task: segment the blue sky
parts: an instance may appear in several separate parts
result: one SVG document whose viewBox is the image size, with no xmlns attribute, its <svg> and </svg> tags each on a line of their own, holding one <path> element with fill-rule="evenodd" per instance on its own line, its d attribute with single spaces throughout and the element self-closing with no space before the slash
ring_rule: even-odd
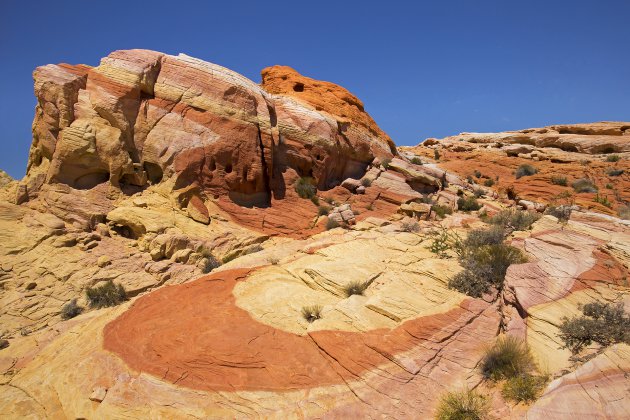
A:
<svg viewBox="0 0 630 420">
<path fill-rule="evenodd" d="M 228 67 L 258 82 L 261 68 L 275 64 L 289 65 L 308 76 L 341 84 L 362 99 L 368 112 L 399 145 L 412 145 L 427 137 L 441 137 L 465 131 L 499 131 L 555 124 L 613 120 L 630 121 L 630 0 L 567 1 L 399 1 L 270 1 L 110 1 L 1 1 L 0 10 L 0 138 L 2 145 L 0 167 L 16 178 L 24 175 L 31 136 L 30 130 L 35 105 L 31 73 L 37 65 L 64 62 L 97 65 L 100 58 L 117 49 L 144 48 L 175 54 L 181 52 Z"/>
</svg>

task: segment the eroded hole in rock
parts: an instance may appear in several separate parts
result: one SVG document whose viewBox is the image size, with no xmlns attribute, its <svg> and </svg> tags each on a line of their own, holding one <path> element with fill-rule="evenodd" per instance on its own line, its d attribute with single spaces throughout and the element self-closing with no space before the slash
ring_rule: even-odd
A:
<svg viewBox="0 0 630 420">
<path fill-rule="evenodd" d="M 93 188 L 98 185 L 109 181 L 110 176 L 109 172 L 99 171 L 85 174 L 77 178 L 74 182 L 74 187 L 78 189 L 89 189 Z"/>
<path fill-rule="evenodd" d="M 232 169 L 232 165 L 233 164 L 229 163 L 225 166 L 225 173 L 231 173 L 233 168 Z"/>
<path fill-rule="evenodd" d="M 302 83 L 297 83 L 293 86 L 293 90 L 296 92 L 303 92 L 304 90 L 304 84 Z"/>
<path fill-rule="evenodd" d="M 158 165 L 154 163 L 150 162 L 144 162 L 144 169 L 147 175 L 147 178 L 151 184 L 157 184 L 161 182 L 163 178 L 163 173 L 162 168 Z"/>
<path fill-rule="evenodd" d="M 111 227 L 111 229 L 119 235 L 125 238 L 134 239 L 136 239 L 132 229 L 129 226 L 116 224 Z"/>
</svg>

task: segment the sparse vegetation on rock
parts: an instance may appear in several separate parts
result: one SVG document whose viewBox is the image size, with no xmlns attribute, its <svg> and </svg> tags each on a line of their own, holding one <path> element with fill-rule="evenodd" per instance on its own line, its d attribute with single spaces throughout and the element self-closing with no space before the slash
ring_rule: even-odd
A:
<svg viewBox="0 0 630 420">
<path fill-rule="evenodd" d="M 313 305 L 312 306 L 308 306 L 304 307 L 301 309 L 301 313 L 303 317 L 307 322 L 311 323 L 321 318 L 322 305 Z"/>
<path fill-rule="evenodd" d="M 533 223 L 540 218 L 540 214 L 530 211 L 511 208 L 501 211 L 489 219 L 489 223 L 500 226 L 504 228 L 520 231 L 529 229 Z"/>
<path fill-rule="evenodd" d="M 449 392 L 442 397 L 438 406 L 435 418 L 438 420 L 483 420 L 489 418 L 490 404 L 488 398 L 474 390 L 466 390 L 458 392 Z"/>
<path fill-rule="evenodd" d="M 552 184 L 557 185 L 563 186 L 567 186 L 568 185 L 568 181 L 566 177 L 562 176 L 552 176 L 551 179 Z"/>
<path fill-rule="evenodd" d="M 607 171 L 607 175 L 610 176 L 614 177 L 622 175 L 624 172 L 624 170 L 622 169 L 612 169 Z"/>
<path fill-rule="evenodd" d="M 481 371 L 485 378 L 494 380 L 507 379 L 530 372 L 534 366 L 533 359 L 526 343 L 522 340 L 513 336 L 500 336 L 495 343 L 485 354 L 481 362 Z"/>
<path fill-rule="evenodd" d="M 582 178 L 582 179 L 577 180 L 572 183 L 572 188 L 578 193 L 596 193 L 598 189 L 597 188 L 593 183 L 592 181 L 586 178 Z"/>
<path fill-rule="evenodd" d="M 326 230 L 331 230 L 340 227 L 340 225 L 336 220 L 329 218 L 328 219 L 326 223 Z"/>
<path fill-rule="evenodd" d="M 348 283 L 348 284 L 344 286 L 344 292 L 347 298 L 353 295 L 363 295 L 364 291 L 368 288 L 371 282 L 369 281 L 362 282 L 360 281 L 352 281 Z"/>
<path fill-rule="evenodd" d="M 457 201 L 458 209 L 465 212 L 480 210 L 481 206 L 473 195 L 469 197 L 463 198 L 463 197 L 458 199 Z"/>
<path fill-rule="evenodd" d="M 100 286 L 86 289 L 86 293 L 90 306 L 94 308 L 99 308 L 115 306 L 127 300 L 127 295 L 125 289 L 121 284 L 115 285 L 112 280 L 110 280 Z"/>
<path fill-rule="evenodd" d="M 606 161 L 609 162 L 616 162 L 620 160 L 620 158 L 619 156 L 615 154 L 611 154 L 606 157 Z"/>
<path fill-rule="evenodd" d="M 620 342 L 630 343 L 630 314 L 625 313 L 623 303 L 612 304 L 610 303 L 593 302 L 587 304 L 582 307 L 583 316 L 570 318 L 564 318 L 562 323 L 559 327 L 560 331 L 559 335 L 566 347 L 574 353 L 578 353 L 585 347 L 594 342 L 602 346 L 606 346 Z"/>
<path fill-rule="evenodd" d="M 83 308 L 80 307 L 77 303 L 77 299 L 72 299 L 71 301 L 62 307 L 61 314 L 62 319 L 66 320 L 69 319 L 73 318 L 77 316 L 82 312 Z"/>
<path fill-rule="evenodd" d="M 295 190 L 299 197 L 306 199 L 311 199 L 315 196 L 317 189 L 312 183 L 312 178 L 308 177 L 301 177 L 296 181 L 295 186 Z"/>
<path fill-rule="evenodd" d="M 484 181 L 484 186 L 488 187 L 492 187 L 495 183 L 495 181 L 493 179 L 489 178 Z"/>
<path fill-rule="evenodd" d="M 609 200 L 608 197 L 601 195 L 599 193 L 595 196 L 594 201 L 594 202 L 598 203 L 606 207 L 611 208 L 612 208 L 612 204 Z"/>
<path fill-rule="evenodd" d="M 568 205 L 552 206 L 547 206 L 545 213 L 553 216 L 557 218 L 559 222 L 567 223 L 570 218 L 572 211 L 572 205 Z"/>
<path fill-rule="evenodd" d="M 414 233 L 419 231 L 420 227 L 419 223 L 415 220 L 411 219 L 406 219 L 401 222 L 401 230 L 405 232 L 407 232 Z"/>
<path fill-rule="evenodd" d="M 529 403 L 537 399 L 549 379 L 546 375 L 535 375 L 524 373 L 507 379 L 503 385 L 502 390 L 502 394 L 504 398 L 512 401 Z"/>
<path fill-rule="evenodd" d="M 443 218 L 448 214 L 452 214 L 453 212 L 452 208 L 449 206 L 437 204 L 433 204 L 431 208 L 431 211 L 435 212 L 435 214 L 441 218 Z"/>
<path fill-rule="evenodd" d="M 525 176 L 531 176 L 537 173 L 539 171 L 531 165 L 527 164 L 521 164 L 517 169 L 515 173 L 515 177 L 518 179 Z"/>
<path fill-rule="evenodd" d="M 502 228 L 496 227 L 488 229 L 480 229 L 471 231 L 467 239 L 457 246 L 460 262 L 464 269 L 449 281 L 449 287 L 473 297 L 480 297 L 494 288 L 498 290 L 502 288 L 505 275 L 508 267 L 513 264 L 526 262 L 526 258 L 519 249 L 502 243 L 504 237 Z"/>
</svg>

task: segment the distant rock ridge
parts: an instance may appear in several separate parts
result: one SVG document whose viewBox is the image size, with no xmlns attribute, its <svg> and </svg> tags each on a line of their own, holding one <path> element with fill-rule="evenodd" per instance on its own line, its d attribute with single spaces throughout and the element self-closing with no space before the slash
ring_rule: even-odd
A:
<svg viewBox="0 0 630 420">
<path fill-rule="evenodd" d="M 34 73 L 37 104 L 26 180 L 28 197 L 32 198 L 43 184 L 60 183 L 79 189 L 88 189 L 107 181 L 114 187 L 137 186 L 164 183 L 173 191 L 179 190 L 186 202 L 192 194 L 210 197 L 229 194 L 231 199 L 239 204 L 265 206 L 274 198 L 283 198 L 288 184 L 298 176 L 313 177 L 319 189 L 329 189 L 351 176 L 360 177 L 375 158 L 391 158 L 396 152 L 394 144 L 365 111 L 361 102 L 346 90 L 333 84 L 304 77 L 288 67 L 275 66 L 264 70 L 262 86 L 229 69 L 181 54 L 174 56 L 147 50 L 114 51 L 102 60 L 99 66 L 48 65 L 37 68 Z M 295 91 L 295 86 L 303 87 L 300 96 Z M 286 89 L 286 83 L 292 83 L 292 89 Z"/>
</svg>

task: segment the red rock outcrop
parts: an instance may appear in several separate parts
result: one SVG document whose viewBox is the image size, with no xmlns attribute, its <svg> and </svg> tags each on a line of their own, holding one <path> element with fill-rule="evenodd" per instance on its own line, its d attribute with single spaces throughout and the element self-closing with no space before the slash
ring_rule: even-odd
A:
<svg viewBox="0 0 630 420">
<path fill-rule="evenodd" d="M 34 73 L 36 95 L 38 99 L 27 178 L 45 174 L 45 179 L 30 185 L 29 196 L 34 195 L 42 182 L 63 183 L 75 188 L 88 189 L 108 180 L 115 187 L 129 185 L 143 186 L 164 182 L 182 198 L 182 206 L 186 206 L 191 196 L 214 197 L 228 195 L 233 202 L 244 205 L 268 206 L 272 199 L 282 199 L 291 188 L 287 185 L 299 176 L 312 177 L 320 189 L 329 189 L 350 176 L 360 177 L 375 157 L 391 157 L 395 150 L 391 140 L 363 110 L 361 102 L 344 89 L 330 83 L 320 82 L 338 100 L 321 109 L 283 94 L 272 84 L 264 85 L 273 95 L 246 78 L 223 67 L 183 55 L 172 56 L 144 49 L 113 52 L 96 67 L 59 65 L 39 67 Z M 315 82 L 291 72 L 292 79 L 297 78 Z"/>
</svg>

